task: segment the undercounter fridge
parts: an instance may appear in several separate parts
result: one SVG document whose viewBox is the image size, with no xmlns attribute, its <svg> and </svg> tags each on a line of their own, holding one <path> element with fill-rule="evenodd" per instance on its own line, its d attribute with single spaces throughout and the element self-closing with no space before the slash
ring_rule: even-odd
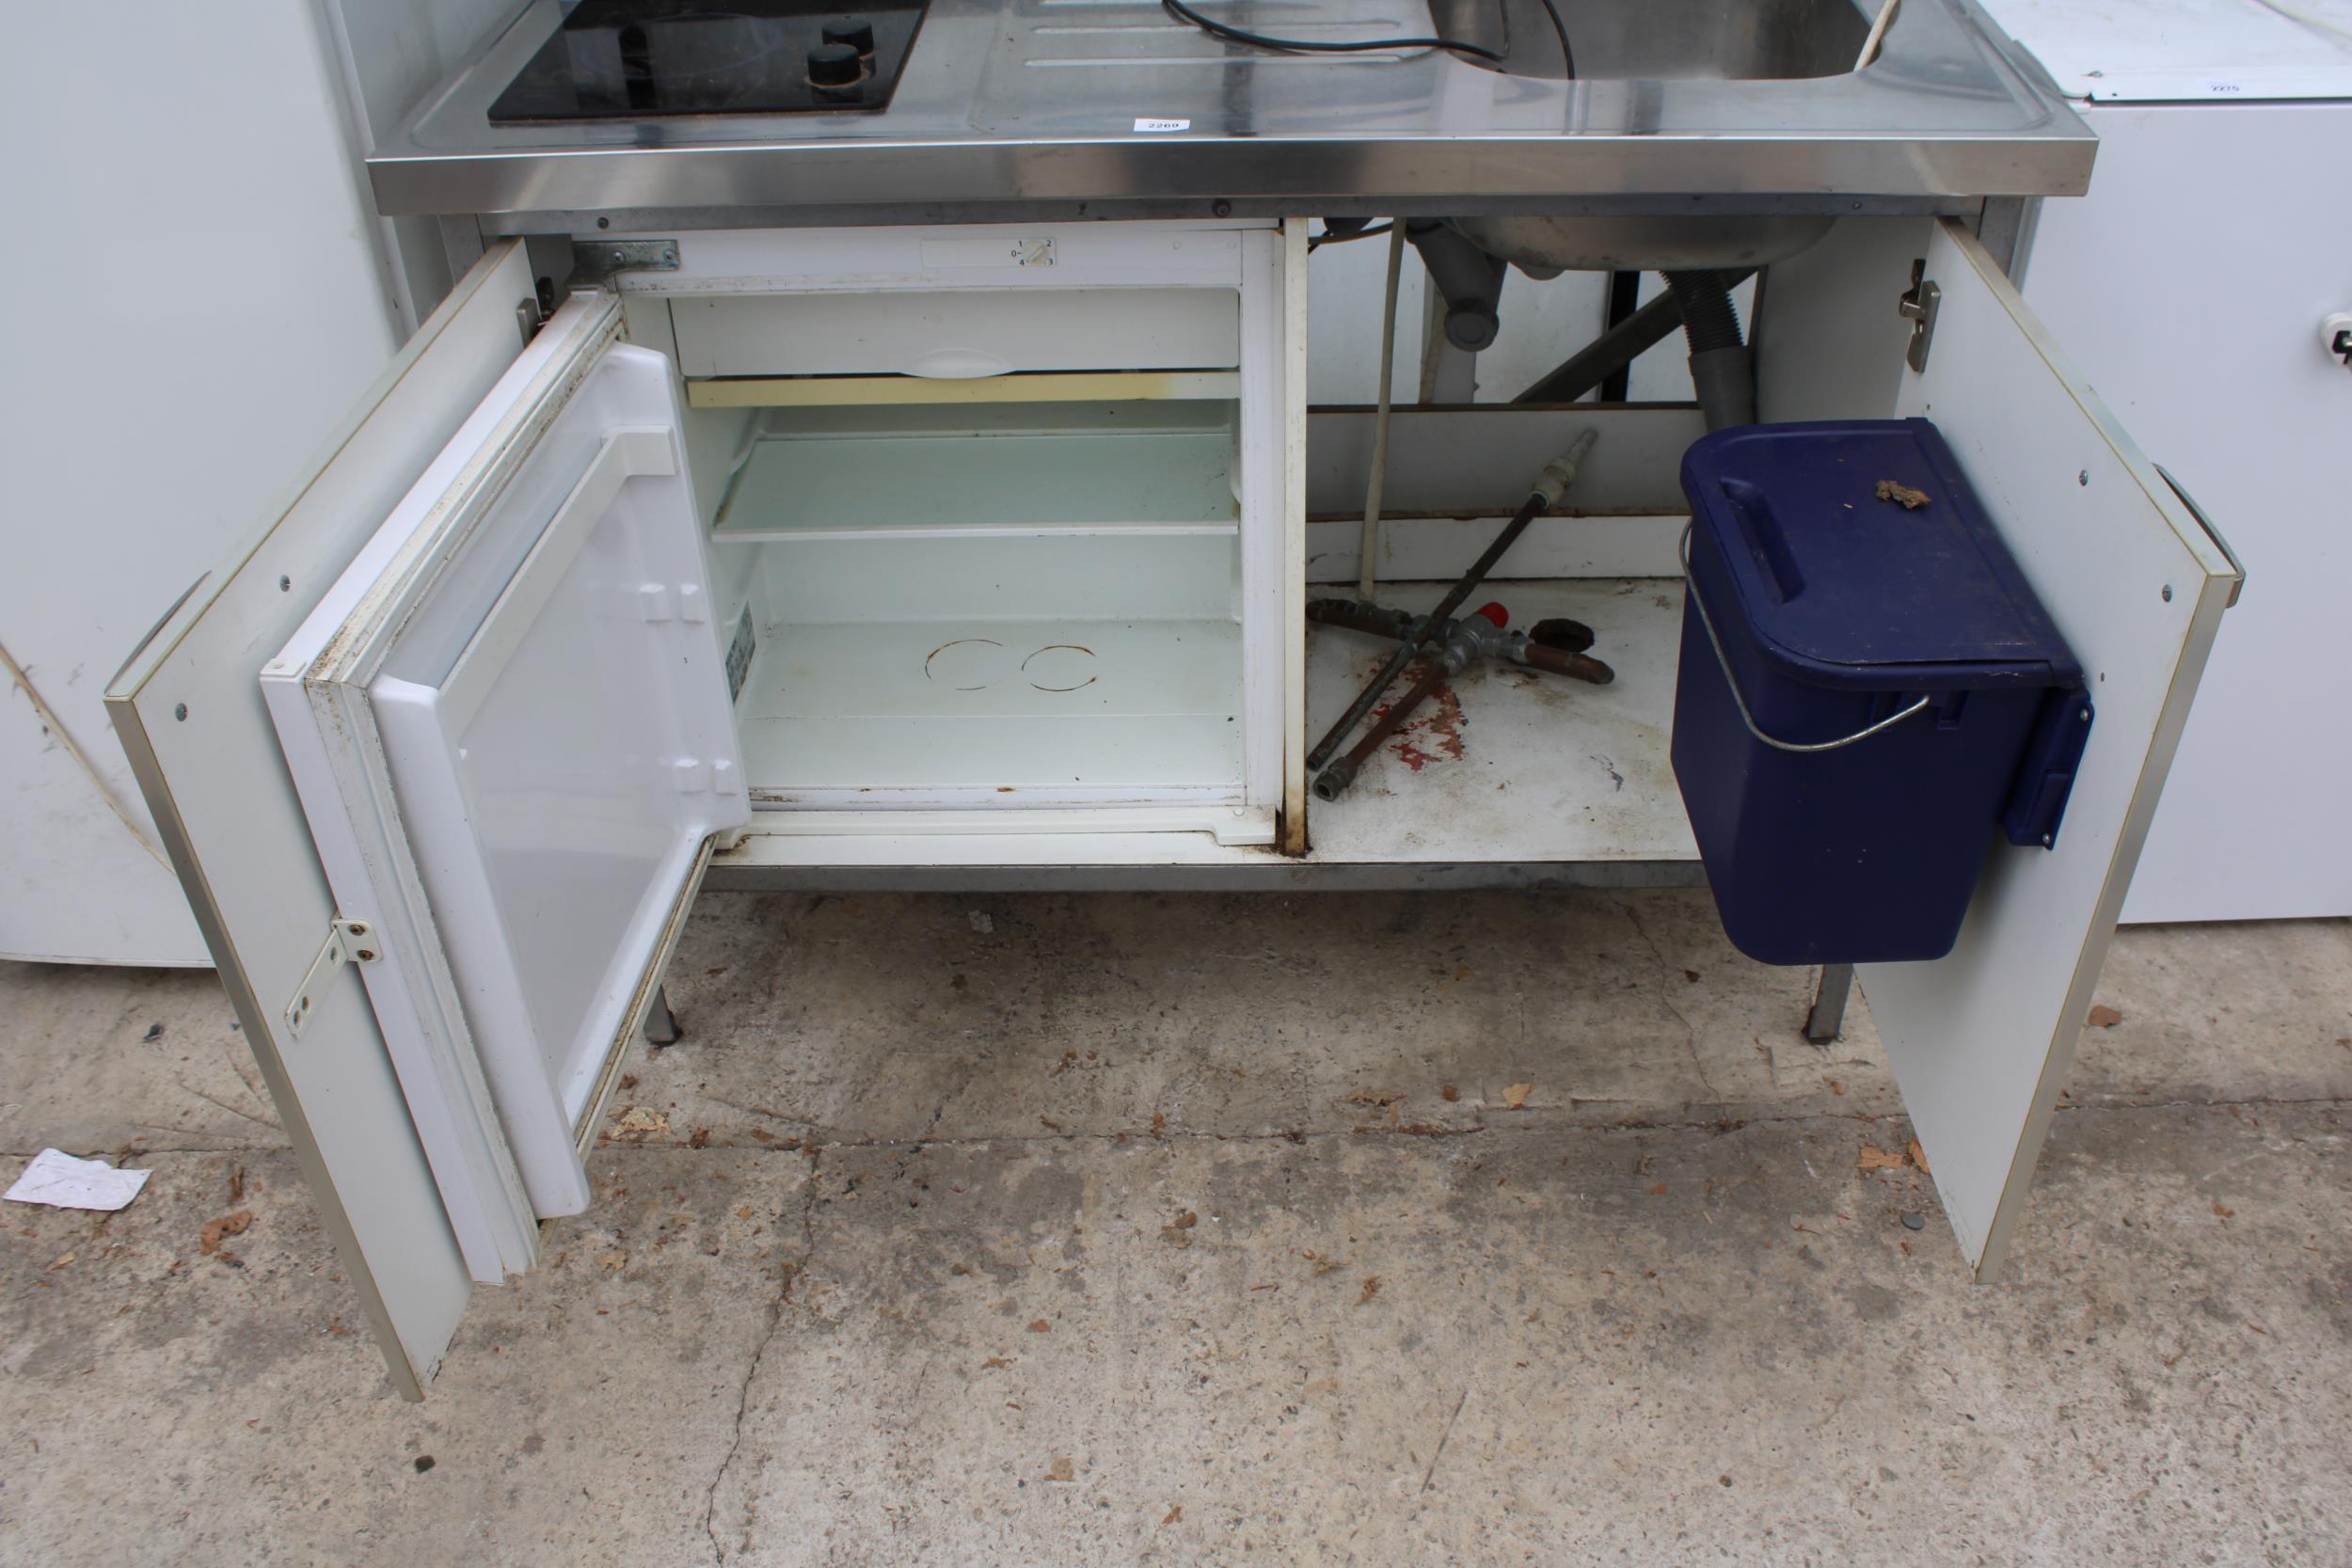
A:
<svg viewBox="0 0 2352 1568">
<path fill-rule="evenodd" d="M 2352 436 L 2352 356 L 2337 339 L 2352 319 L 2352 0 L 1987 0 L 1997 21 L 2034 54 L 2101 140 L 2090 195 L 2029 214 L 2020 264 L 2023 293 L 2102 396 L 2194 500 L 2224 524 L 2246 566 L 2245 605 L 2218 635 L 2123 911 L 2126 922 L 2218 921 L 2352 914 L 2352 493 L 2342 454 Z"/>
</svg>

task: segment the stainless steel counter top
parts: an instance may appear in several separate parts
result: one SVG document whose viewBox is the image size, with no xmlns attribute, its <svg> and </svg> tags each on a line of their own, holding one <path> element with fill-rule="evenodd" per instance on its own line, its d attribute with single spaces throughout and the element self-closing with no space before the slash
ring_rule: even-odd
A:
<svg viewBox="0 0 2352 1568">
<path fill-rule="evenodd" d="M 1353 214 L 1950 208 L 1983 197 L 2076 195 L 2087 187 L 2095 138 L 1970 0 L 1905 0 L 1875 62 L 1860 72 L 1796 79 L 1551 77 L 1499 73 L 1437 52 L 1315 56 L 1235 49 L 1172 21 L 1153 0 L 934 0 L 889 109 L 870 115 L 718 117 L 492 127 L 486 108 L 561 20 L 559 0 L 534 0 L 469 68 L 437 92 L 367 162 L 383 213 L 483 214 L 760 211 L 766 221 L 879 222 L 1061 214 Z M 1430 32 L 1426 0 L 1198 0 L 1224 22 L 1293 36 L 1371 37 Z M 1142 120 L 1185 122 L 1179 131 L 1139 131 Z M 1573 28 L 1579 0 L 1561 0 Z"/>
</svg>

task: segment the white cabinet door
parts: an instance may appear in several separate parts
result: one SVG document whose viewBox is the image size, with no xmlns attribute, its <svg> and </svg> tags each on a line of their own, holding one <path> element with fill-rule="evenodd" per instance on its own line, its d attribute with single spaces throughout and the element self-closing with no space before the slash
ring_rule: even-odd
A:
<svg viewBox="0 0 2352 1568">
<path fill-rule="evenodd" d="M 440 1357 L 474 1279 L 498 1280 L 535 1260 L 537 1217 L 585 1206 L 580 1159 L 616 1048 L 634 1027 L 697 882 L 712 833 L 748 819 L 671 379 L 660 356 L 620 344 L 616 302 L 603 293 L 576 295 L 526 346 L 516 314 L 532 283 L 518 245 L 488 254 L 427 325 L 383 387 L 247 554 L 193 592 L 124 671 L 108 701 L 400 1387 L 415 1395 Z"/>
<path fill-rule="evenodd" d="M 257 682 L 260 672 L 525 346 L 516 312 L 532 295 L 532 278 L 520 244 L 494 247 L 460 282 L 236 554 L 192 587 L 125 664 L 106 694 L 111 717 L 338 1253 L 400 1392 L 420 1398 L 469 1295 L 469 1275 L 366 996 L 356 976 L 342 975 L 324 990 L 298 1042 L 279 1014 L 319 955 L 336 908 Z"/>
<path fill-rule="evenodd" d="M 2016 1218 L 2209 648 L 2241 577 L 2227 551 L 2120 428 L 1974 237 L 1953 221 L 1844 225 L 1814 249 L 1772 269 L 1761 326 L 1759 403 L 1765 418 L 1924 417 L 1937 423 L 2013 554 L 2084 667 L 2096 716 L 2055 849 L 1995 844 L 1953 953 L 1936 962 L 1863 966 L 1859 976 L 1957 1239 L 1982 1278 L 1995 1271 Z M 1939 295 L 1924 369 L 1906 360 L 1913 325 L 1896 309 L 1915 261 Z"/>
</svg>

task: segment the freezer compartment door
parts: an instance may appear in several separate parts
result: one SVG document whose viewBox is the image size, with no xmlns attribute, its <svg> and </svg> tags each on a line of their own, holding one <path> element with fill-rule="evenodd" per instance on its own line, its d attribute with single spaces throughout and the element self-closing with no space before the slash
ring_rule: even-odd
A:
<svg viewBox="0 0 2352 1568">
<path fill-rule="evenodd" d="M 568 302 L 476 411 L 261 675 L 271 715 L 342 914 L 381 937 L 379 957 L 359 966 L 451 1215 L 478 1278 L 524 1265 L 535 1219 L 580 1212 L 590 1200 L 582 1157 L 614 1067 L 651 994 L 715 833 L 748 821 L 708 579 L 669 369 L 661 356 L 616 342 L 620 318 L 612 295 L 589 293 Z"/>
</svg>

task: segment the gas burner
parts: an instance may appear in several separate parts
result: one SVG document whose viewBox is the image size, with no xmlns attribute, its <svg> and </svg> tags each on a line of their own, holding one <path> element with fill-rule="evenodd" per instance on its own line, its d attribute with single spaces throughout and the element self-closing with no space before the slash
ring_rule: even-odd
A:
<svg viewBox="0 0 2352 1568">
<path fill-rule="evenodd" d="M 493 124 L 691 115 L 867 112 L 887 106 L 930 0 L 874 0 L 850 10 L 817 0 L 746 0 L 723 8 L 679 0 L 581 0 L 487 112 Z"/>
</svg>

